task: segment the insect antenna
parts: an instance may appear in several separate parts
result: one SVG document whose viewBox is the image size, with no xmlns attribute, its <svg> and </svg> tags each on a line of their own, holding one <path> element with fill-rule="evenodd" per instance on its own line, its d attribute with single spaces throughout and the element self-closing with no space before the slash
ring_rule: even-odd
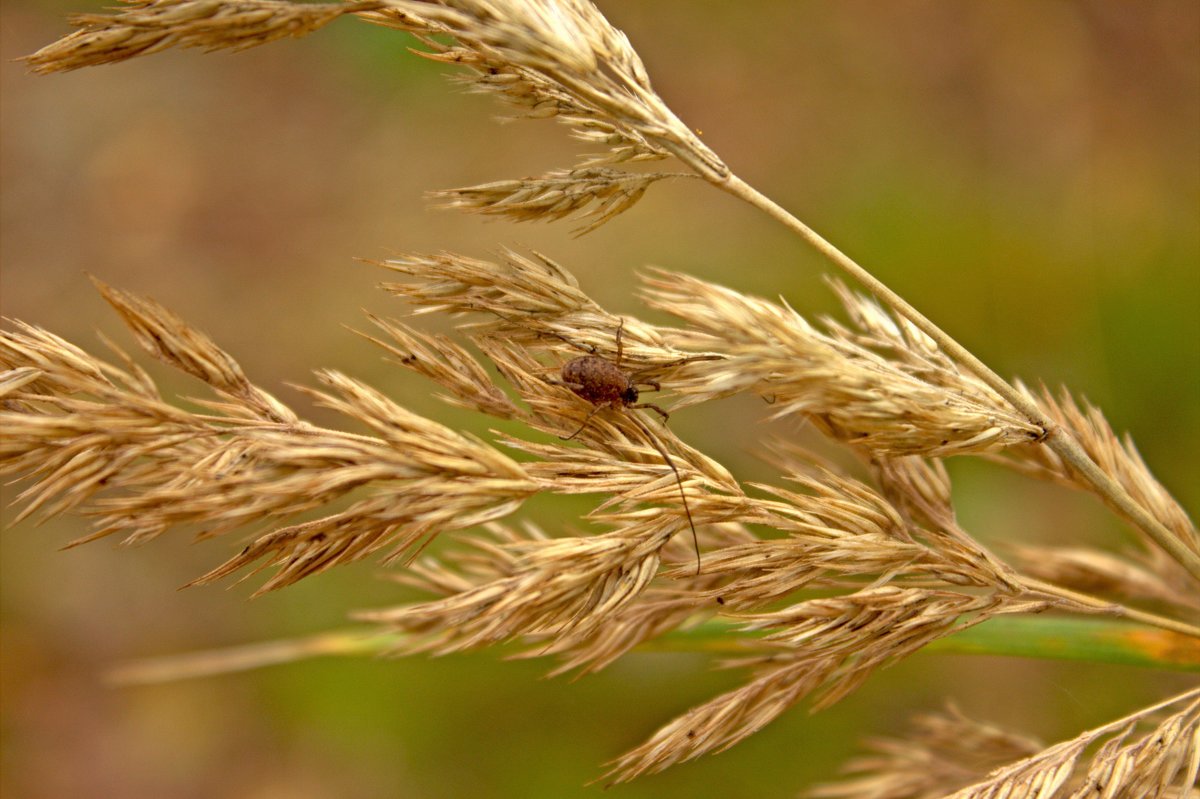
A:
<svg viewBox="0 0 1200 799">
<path fill-rule="evenodd" d="M 625 415 L 640 428 L 650 442 L 663 458 L 665 462 L 675 475 L 682 502 L 692 535 L 696 554 L 697 566 L 696 575 L 701 574 L 701 556 L 697 533 L 687 500 L 680 473 L 663 447 L 658 441 L 656 436 L 633 412 Z"/>
</svg>

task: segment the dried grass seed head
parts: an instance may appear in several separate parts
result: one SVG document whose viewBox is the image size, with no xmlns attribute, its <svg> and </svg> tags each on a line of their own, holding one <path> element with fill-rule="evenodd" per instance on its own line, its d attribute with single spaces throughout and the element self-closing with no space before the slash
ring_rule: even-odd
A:
<svg viewBox="0 0 1200 799">
<path fill-rule="evenodd" d="M 634 135 L 623 137 L 633 141 L 644 139 L 676 156 L 700 174 L 718 180 L 728 175 L 728 168 L 667 106 L 651 87 L 647 71 L 625 34 L 613 27 L 592 3 L 580 0 L 452 0 L 443 5 L 390 0 L 389 10 L 379 14 L 384 21 L 393 12 L 415 16 L 429 28 L 452 36 L 459 45 L 482 59 L 484 64 L 497 64 L 534 73 L 548 86 L 570 98 L 584 115 Z"/>
<path fill-rule="evenodd" d="M 1045 386 L 1037 393 L 1018 382 L 1017 386 L 1025 395 L 1038 404 L 1051 419 L 1070 430 L 1093 460 L 1184 544 L 1192 550 L 1200 552 L 1200 532 L 1181 506 L 1152 474 L 1129 436 L 1119 437 L 1099 409 L 1087 402 L 1080 403 L 1064 388 L 1057 399 Z M 1024 468 L 1034 475 L 1078 488 L 1087 488 L 1086 483 L 1052 451 L 1045 447 L 1020 447 L 1006 453 L 1018 468 Z M 1149 549 L 1157 551 L 1157 547 L 1147 541 Z"/>
<path fill-rule="evenodd" d="M 258 536 L 245 551 L 202 579 L 213 579 L 265 561 L 281 567 L 266 588 L 283 586 L 302 577 L 391 547 L 391 558 L 402 555 L 441 530 L 475 525 L 509 513 L 542 487 L 516 463 L 485 443 L 412 414 L 364 384 L 330 371 L 319 375 L 330 391 L 310 393 L 320 402 L 370 427 L 374 437 L 314 427 L 249 382 L 237 362 L 208 338 L 156 303 L 97 284 L 153 356 L 209 383 L 225 401 L 207 404 L 217 413 L 198 414 L 166 404 L 144 372 L 122 370 L 31 326 L 0 336 L 0 364 L 23 377 L 12 381 L 0 423 L 4 431 L 0 471 L 43 477 L 24 492 L 26 514 L 38 509 L 52 513 L 78 508 L 95 517 L 95 532 L 83 540 L 119 532 L 130 542 L 152 538 L 179 524 L 198 525 L 204 535 L 217 535 L 243 525 L 290 521 L 298 513 L 318 509 L 364 490 L 368 493 L 337 512 L 312 522 L 290 523 Z"/>
<path fill-rule="evenodd" d="M 572 233 L 577 236 L 590 232 L 633 206 L 653 183 L 670 177 L 695 177 L 686 173 L 631 173 L 613 169 L 593 166 L 553 171 L 539 177 L 498 181 L 474 186 L 431 192 L 429 196 L 446 208 L 507 217 L 515 221 L 553 221 L 572 216 L 582 223 Z"/>
<path fill-rule="evenodd" d="M 562 645 L 584 641 L 622 607 L 635 600 L 657 574 L 660 551 L 675 530 L 674 523 L 650 517 L 631 521 L 619 531 L 597 536 L 507 542 L 500 545 L 508 554 L 505 572 L 438 600 L 357 614 L 359 618 L 403 631 L 425 635 L 404 644 L 409 651 L 451 652 L 523 637 L 551 636 Z M 428 561 L 422 567 L 435 586 L 455 582 L 444 568 Z M 423 580 L 407 580 L 420 586 Z"/>
<path fill-rule="evenodd" d="M 427 58 L 471 69 L 473 89 L 495 94 L 532 117 L 557 117 L 573 127 L 576 138 L 606 149 L 585 159 L 577 169 L 551 172 L 538 179 L 496 183 L 448 192 L 442 196 L 452 205 L 524 219 L 557 218 L 592 205 L 591 220 L 578 231 L 585 233 L 632 206 L 651 183 L 666 176 L 616 172 L 605 165 L 675 156 L 702 177 L 723 182 L 730 173 L 723 163 L 670 109 L 651 87 L 645 67 L 627 39 L 588 0 L 365 0 L 344 5 L 318 5 L 271 0 L 135 0 L 115 15 L 78 15 L 71 20 L 82 28 L 25 59 L 36 71 L 51 72 L 120 61 L 176 46 L 244 49 L 284 37 L 307 35 L 346 13 L 411 32 L 428 46 Z"/>
<path fill-rule="evenodd" d="M 920 455 L 931 456 L 985 452 L 1037 439 L 1043 432 L 1019 415 L 985 385 L 954 368 L 942 358 L 918 357 L 916 350 L 908 350 L 910 359 L 889 358 L 859 343 L 844 331 L 821 332 L 787 305 L 778 305 L 685 275 L 660 271 L 645 279 L 644 297 L 650 305 L 683 318 L 701 333 L 694 337 L 682 330 L 675 339 L 683 346 L 713 347 L 726 356 L 722 360 L 692 366 L 689 381 L 679 381 L 677 390 L 698 400 L 749 391 L 773 398 L 776 416 L 800 414 L 837 439 L 884 456 Z"/>
<path fill-rule="evenodd" d="M 967 717 L 951 705 L 945 712 L 924 714 L 914 717 L 906 736 L 894 738 L 879 738 L 865 742 L 864 747 L 868 752 L 846 762 L 842 770 L 848 775 L 839 781 L 817 786 L 804 794 L 811 799 L 858 799 L 869 796 L 873 799 L 913 799 L 917 797 L 942 797 L 986 776 L 991 771 L 1015 760 L 1035 754 L 1044 747 L 1040 742 Z"/>
<path fill-rule="evenodd" d="M 1058 744 L 993 772 L 987 778 L 954 793 L 947 799 L 1002 799 L 1015 796 L 1053 796 L 1070 789 L 1072 798 L 1096 795 L 1128 797 L 1187 797 L 1194 791 L 1200 765 L 1200 689 L 1194 689 Z M 1127 743 L 1138 727 L 1150 723 L 1163 712 L 1172 712 L 1141 737 Z M 1087 750 L 1104 741 L 1089 762 L 1085 761 Z M 1077 769 L 1085 762 L 1088 771 L 1078 774 Z"/>
<path fill-rule="evenodd" d="M 221 49 L 244 49 L 289 37 L 300 37 L 316 31 L 344 14 L 358 14 L 384 7 L 385 2 L 373 0 L 340 4 L 323 4 L 284 2 L 280 0 L 124 0 L 117 14 L 74 14 L 68 19 L 80 29 L 24 58 L 34 71 L 43 74 L 117 62 L 162 51 L 174 46 L 199 48 L 209 51 Z"/>
</svg>

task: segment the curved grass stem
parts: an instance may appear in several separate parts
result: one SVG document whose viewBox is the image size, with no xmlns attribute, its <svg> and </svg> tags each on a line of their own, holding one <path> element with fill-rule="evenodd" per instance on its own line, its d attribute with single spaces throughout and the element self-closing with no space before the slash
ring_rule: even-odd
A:
<svg viewBox="0 0 1200 799">
<path fill-rule="evenodd" d="M 1070 432 L 1046 417 L 1033 401 L 1014 387 L 875 276 L 785 209 L 734 174 L 719 180 L 704 176 L 715 186 L 761 210 L 797 234 L 824 257 L 936 342 L 942 350 L 994 390 L 1032 423 L 1045 431 L 1043 442 L 1086 481 L 1107 504 L 1134 524 L 1166 551 L 1196 579 L 1200 581 L 1200 555 L 1190 549 L 1094 462 Z"/>
</svg>

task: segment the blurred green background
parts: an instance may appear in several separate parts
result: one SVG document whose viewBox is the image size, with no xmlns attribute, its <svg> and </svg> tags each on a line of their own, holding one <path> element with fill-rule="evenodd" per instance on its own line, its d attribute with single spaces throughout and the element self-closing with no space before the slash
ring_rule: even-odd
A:
<svg viewBox="0 0 1200 799">
<path fill-rule="evenodd" d="M 662 96 L 739 173 L 859 259 L 1002 373 L 1069 386 L 1101 406 L 1117 430 L 1131 430 L 1151 467 L 1188 508 L 1200 495 L 1200 7 L 1194 2 L 723 2 L 621 0 L 600 4 L 641 53 Z M 835 308 L 819 277 L 826 267 L 770 220 L 695 182 L 658 184 L 633 211 L 580 240 L 566 226 L 518 226 L 427 209 L 422 191 L 527 175 L 573 164 L 575 148 L 560 126 L 542 122 L 494 123 L 495 103 L 454 90 L 434 66 L 405 53 L 406 37 L 346 19 L 311 37 L 234 55 L 176 52 L 66 75 L 35 78 L 14 60 L 66 32 L 65 14 L 97 6 L 5 0 L 0 15 L 1 171 L 0 310 L 95 349 L 97 328 L 130 343 L 83 273 L 153 296 L 217 338 L 258 382 L 308 413 L 303 397 L 282 384 L 329 366 L 371 381 L 416 410 L 476 431 L 480 421 L 447 409 L 342 325 L 362 326 L 361 308 L 401 315 L 405 309 L 374 288 L 382 274 L 351 259 L 447 248 L 482 257 L 502 245 L 536 248 L 570 267 L 592 295 L 618 313 L 644 313 L 632 295 L 637 268 L 651 264 L 684 270 L 820 314 Z M 363 563 L 251 602 L 252 584 L 175 590 L 241 546 L 233 537 L 192 546 L 184 534 L 126 551 L 107 541 L 60 553 L 83 528 L 78 519 L 14 526 L 6 508 L 0 577 L 0 793 L 7 797 L 515 797 L 595 795 L 599 764 L 636 744 L 676 714 L 736 683 L 701 655 L 637 655 L 585 680 L 541 680 L 548 663 L 504 661 L 491 654 L 397 661 L 323 661 L 156 688 L 109 689 L 99 675 L 118 660 L 315 632 L 341 624 L 346 610 L 394 603 L 402 595 Z M 862 735 L 900 731 L 907 715 L 953 698 L 968 712 L 1054 741 L 1124 713 L 1180 684 L 1176 676 L 1131 669 L 926 655 L 882 673 L 839 706 L 812 717 L 799 708 L 734 750 L 611 790 L 612 797 L 789 796 L 832 771 Z M 1122 530 L 1095 502 L 973 462 L 955 462 L 956 489 L 967 527 L 986 539 L 1125 544 Z M 745 443 L 767 433 L 761 406 L 733 401 L 678 413 L 674 429 L 745 477 L 767 475 Z M 562 506 L 538 500 L 528 515 L 553 527 Z M 194 393 L 196 386 L 156 369 L 167 388 Z"/>
</svg>

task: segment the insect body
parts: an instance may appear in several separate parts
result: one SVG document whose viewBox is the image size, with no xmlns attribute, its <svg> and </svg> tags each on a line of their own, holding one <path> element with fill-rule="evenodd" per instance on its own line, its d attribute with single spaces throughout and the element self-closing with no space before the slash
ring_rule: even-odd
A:
<svg viewBox="0 0 1200 799">
<path fill-rule="evenodd" d="M 657 381 L 637 379 L 636 373 L 628 373 L 620 367 L 623 353 L 622 336 L 624 320 L 620 321 L 616 334 L 617 354 L 615 362 L 593 354 L 575 358 L 563 365 L 559 383 L 593 405 L 581 425 L 572 435 L 563 437 L 563 440 L 571 440 L 584 430 L 593 416 L 604 408 L 625 409 L 649 409 L 659 414 L 665 423 L 670 415 L 656 404 L 639 402 L 639 385 L 656 391 L 661 388 Z M 678 485 L 682 502 L 696 548 L 698 575 L 701 567 L 698 539 L 679 472 L 653 433 L 631 413 L 630 418 L 641 429 L 675 475 Z"/>
<path fill-rule="evenodd" d="M 638 409 L 644 408 L 653 410 L 661 416 L 665 423 L 669 418 L 669 414 L 661 408 L 651 403 L 639 403 L 638 385 L 660 391 L 660 385 L 654 380 L 635 381 L 635 376 L 622 370 L 619 365 L 621 350 L 618 342 L 618 361 L 614 363 L 596 355 L 578 357 L 565 364 L 561 371 L 561 383 L 571 389 L 574 393 L 593 404 L 593 408 L 578 431 L 567 439 L 573 438 L 585 427 L 591 416 L 605 407 Z"/>
<path fill-rule="evenodd" d="M 564 365 L 561 372 L 562 380 L 578 395 L 596 405 L 630 405 L 638 401 L 638 392 L 629 375 L 616 364 L 598 356 L 591 355 L 575 358 Z"/>
</svg>

